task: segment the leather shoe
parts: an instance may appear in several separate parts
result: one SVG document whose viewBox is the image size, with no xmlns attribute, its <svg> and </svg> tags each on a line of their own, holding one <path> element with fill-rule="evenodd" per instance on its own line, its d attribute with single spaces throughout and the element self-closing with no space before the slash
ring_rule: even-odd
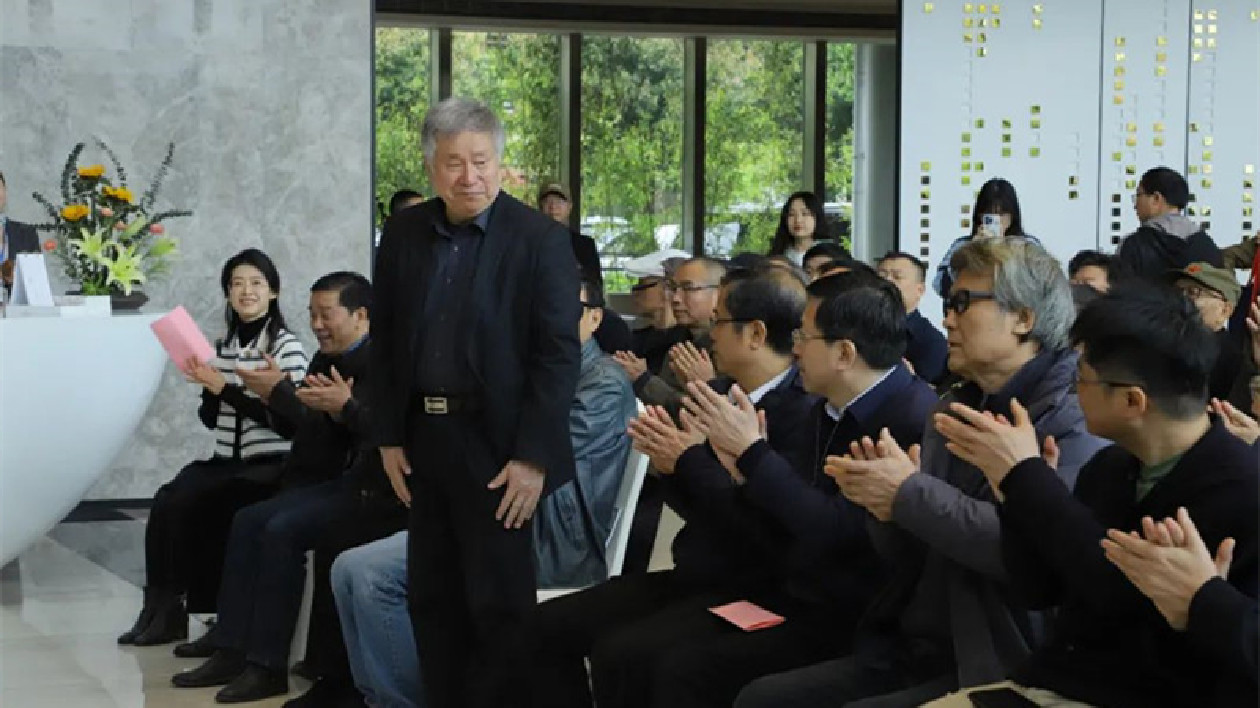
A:
<svg viewBox="0 0 1260 708">
<path fill-rule="evenodd" d="M 215 701 L 222 704 L 242 703 L 256 701 L 288 693 L 287 675 L 282 671 L 274 671 L 252 663 L 246 665 L 245 670 L 216 694 Z"/>
<path fill-rule="evenodd" d="M 196 688 L 225 685 L 230 683 L 246 670 L 247 665 L 243 657 L 237 652 L 219 649 L 209 659 L 200 666 L 192 670 L 180 673 L 172 677 L 172 682 L 176 687 L 187 688 Z"/>
<path fill-rule="evenodd" d="M 202 637 L 194 641 L 176 645 L 173 651 L 174 656 L 182 658 L 210 658 L 218 648 L 214 642 L 215 630 L 215 626 L 212 626 Z"/>
<path fill-rule="evenodd" d="M 368 708 L 361 695 L 350 681 L 322 678 L 314 682 L 307 692 L 298 697 L 284 703 L 281 708 Z"/>
<path fill-rule="evenodd" d="M 185 639 L 188 635 L 188 617 L 181 598 L 177 595 L 171 594 L 164 598 L 154 612 L 151 620 L 145 629 L 131 641 L 136 646 L 150 646 L 169 643 Z"/>
</svg>

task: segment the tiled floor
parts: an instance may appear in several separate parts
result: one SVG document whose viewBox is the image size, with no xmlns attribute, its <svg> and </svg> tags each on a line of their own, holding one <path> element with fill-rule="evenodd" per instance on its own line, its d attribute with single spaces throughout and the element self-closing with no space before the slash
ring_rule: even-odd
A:
<svg viewBox="0 0 1260 708">
<path fill-rule="evenodd" d="M 133 520 L 61 524 L 0 574 L 0 708 L 177 708 L 214 706 L 214 689 L 176 689 L 169 684 L 172 674 L 197 666 L 200 660 L 176 659 L 168 647 L 118 647 L 115 638 L 133 622 L 141 603 L 143 521 Z M 679 528 L 679 520 L 668 510 L 662 521 L 652 561 L 652 568 L 669 567 L 668 543 Z M 257 708 L 275 708 L 286 700 L 281 698 L 247 705 Z M 291 681 L 294 691 L 305 690 L 307 683 L 296 678 Z"/>
</svg>

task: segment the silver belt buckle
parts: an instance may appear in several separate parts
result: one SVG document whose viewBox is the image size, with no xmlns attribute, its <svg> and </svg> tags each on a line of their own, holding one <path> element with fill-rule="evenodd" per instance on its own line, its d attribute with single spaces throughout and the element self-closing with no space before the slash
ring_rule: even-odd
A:
<svg viewBox="0 0 1260 708">
<path fill-rule="evenodd" d="M 443 397 L 424 397 L 423 401 L 424 405 L 424 410 L 426 414 L 435 415 L 445 415 L 449 413 L 448 403 L 448 399 Z"/>
</svg>

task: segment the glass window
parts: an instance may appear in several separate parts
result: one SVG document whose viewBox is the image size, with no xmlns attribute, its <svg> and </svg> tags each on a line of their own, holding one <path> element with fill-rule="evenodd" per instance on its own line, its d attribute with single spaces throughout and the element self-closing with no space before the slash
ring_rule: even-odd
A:
<svg viewBox="0 0 1260 708">
<path fill-rule="evenodd" d="M 375 195 L 377 202 L 377 222 L 379 226 L 393 193 L 402 189 L 415 190 L 427 196 L 429 192 L 420 146 L 420 130 L 430 100 L 430 32 L 426 29 L 398 28 L 378 28 L 375 33 L 375 107 L 376 119 L 375 150 Z"/>
<path fill-rule="evenodd" d="M 733 39 L 716 39 L 708 42 L 704 188 L 705 210 L 705 253 L 722 257 L 745 251 L 765 253 L 771 244 L 783 202 L 802 185 L 804 114 L 804 44 L 799 41 Z"/>
<path fill-rule="evenodd" d="M 853 152 L 854 66 L 854 45 L 850 43 L 828 43 L 827 55 L 825 149 L 826 158 L 824 207 L 833 233 L 851 250 L 853 214 L 852 196 L 853 178 Z"/>
<path fill-rule="evenodd" d="M 606 288 L 611 292 L 625 292 L 631 283 L 622 270 L 625 260 L 679 245 L 682 216 L 682 145 L 684 78 L 684 45 L 680 39 L 588 35 L 583 37 L 582 58 L 581 175 L 581 230 L 596 240 L 605 269 Z"/>
<path fill-rule="evenodd" d="M 485 103 L 498 114 L 506 133 L 502 188 L 533 207 L 540 186 L 558 175 L 560 162 L 560 44 L 558 35 L 496 32 L 460 32 L 452 33 L 452 86 L 454 95 L 474 98 Z"/>
</svg>

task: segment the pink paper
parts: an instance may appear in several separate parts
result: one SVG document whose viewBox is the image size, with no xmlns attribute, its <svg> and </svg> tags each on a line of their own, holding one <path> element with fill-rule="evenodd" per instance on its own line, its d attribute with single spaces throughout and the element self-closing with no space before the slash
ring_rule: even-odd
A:
<svg viewBox="0 0 1260 708">
<path fill-rule="evenodd" d="M 207 363 L 216 356 L 213 348 L 183 306 L 177 306 L 173 311 L 153 322 L 151 326 L 157 338 L 177 367 L 183 370 L 185 362 L 191 357 L 195 357 L 203 363 Z"/>
<path fill-rule="evenodd" d="M 753 631 L 770 628 L 785 622 L 783 617 L 768 611 L 748 601 L 738 601 L 725 605 L 709 608 L 709 611 L 745 631 Z"/>
</svg>

